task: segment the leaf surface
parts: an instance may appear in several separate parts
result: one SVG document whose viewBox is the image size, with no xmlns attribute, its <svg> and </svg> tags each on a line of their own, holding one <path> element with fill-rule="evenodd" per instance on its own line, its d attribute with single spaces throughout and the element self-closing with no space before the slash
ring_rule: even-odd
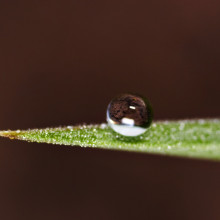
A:
<svg viewBox="0 0 220 220">
<path fill-rule="evenodd" d="M 202 119 L 198 120 L 166 121 L 154 122 L 151 127 L 145 134 L 137 137 L 126 137 L 119 135 L 112 131 L 110 127 L 105 124 L 95 125 L 71 126 L 54 128 L 8 131 L 1 131 L 0 136 L 32 142 L 47 143 L 65 145 L 100 148 L 131 151 L 150 153 L 170 155 L 220 160 L 220 119 Z"/>
</svg>

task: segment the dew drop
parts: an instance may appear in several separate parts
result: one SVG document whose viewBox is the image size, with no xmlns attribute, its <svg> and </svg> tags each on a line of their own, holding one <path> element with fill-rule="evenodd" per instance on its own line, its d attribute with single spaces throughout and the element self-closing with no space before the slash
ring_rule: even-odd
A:
<svg viewBox="0 0 220 220">
<path fill-rule="evenodd" d="M 122 135 L 127 136 L 137 136 L 143 134 L 151 124 L 153 116 L 152 108 L 148 100 L 142 97 L 142 96 L 131 94 L 122 94 L 113 99 L 109 104 L 107 110 L 107 121 L 110 127 L 116 132 Z"/>
<path fill-rule="evenodd" d="M 106 128 L 106 124 L 102 123 L 100 126 L 101 129 L 105 129 Z"/>
</svg>

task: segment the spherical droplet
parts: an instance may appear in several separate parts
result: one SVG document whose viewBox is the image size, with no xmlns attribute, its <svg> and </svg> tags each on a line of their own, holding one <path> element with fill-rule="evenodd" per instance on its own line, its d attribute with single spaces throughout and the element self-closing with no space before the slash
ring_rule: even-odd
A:
<svg viewBox="0 0 220 220">
<path fill-rule="evenodd" d="M 107 110 L 107 121 L 111 128 L 118 133 L 125 136 L 137 136 L 143 134 L 151 124 L 153 116 L 152 108 L 150 104 L 147 99 L 143 98 L 142 96 L 131 94 L 122 94 L 113 99 L 109 104 Z"/>
</svg>

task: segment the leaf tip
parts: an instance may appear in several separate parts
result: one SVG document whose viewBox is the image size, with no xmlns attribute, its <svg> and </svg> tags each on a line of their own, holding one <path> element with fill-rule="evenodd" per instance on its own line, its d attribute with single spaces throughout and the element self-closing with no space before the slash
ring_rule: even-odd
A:
<svg viewBox="0 0 220 220">
<path fill-rule="evenodd" d="M 14 131 L 9 130 L 7 131 L 0 131 L 0 137 L 4 137 L 12 139 L 18 138 L 19 135 L 21 131 L 20 130 Z"/>
</svg>

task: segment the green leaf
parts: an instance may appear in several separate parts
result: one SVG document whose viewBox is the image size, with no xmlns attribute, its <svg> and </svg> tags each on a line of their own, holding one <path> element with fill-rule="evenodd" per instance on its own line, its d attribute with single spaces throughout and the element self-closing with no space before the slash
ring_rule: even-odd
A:
<svg viewBox="0 0 220 220">
<path fill-rule="evenodd" d="M 0 136 L 29 141 L 32 142 L 40 142 L 64 145 L 78 145 L 84 147 L 89 147 L 111 149 L 161 154 L 181 156 L 190 157 L 211 159 L 220 160 L 220 119 L 207 119 L 205 120 L 201 119 L 199 120 L 165 121 L 154 122 L 149 130 L 143 135 L 136 137 L 125 137 L 117 134 L 110 129 L 106 124 L 96 125 L 70 126 L 54 128 L 36 129 L 20 131 L 21 130 L 13 131 L 4 131 L 0 132 Z"/>
</svg>

